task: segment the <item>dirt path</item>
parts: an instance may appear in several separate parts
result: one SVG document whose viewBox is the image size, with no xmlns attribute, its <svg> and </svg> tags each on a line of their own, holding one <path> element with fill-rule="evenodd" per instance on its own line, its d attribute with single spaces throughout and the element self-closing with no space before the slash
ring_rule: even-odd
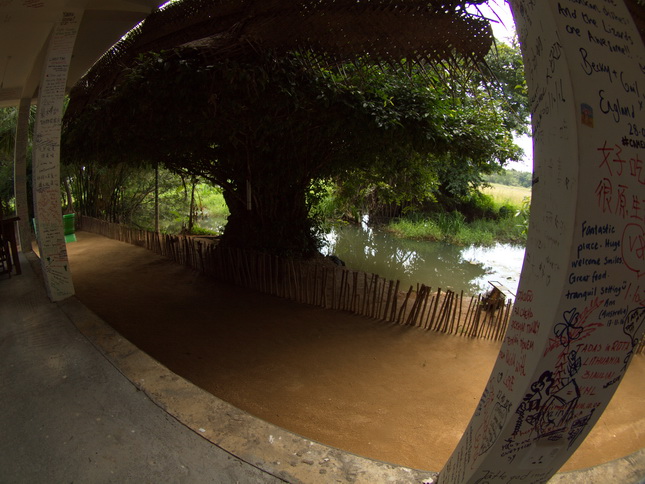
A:
<svg viewBox="0 0 645 484">
<path fill-rule="evenodd" d="M 68 244 L 71 268 L 78 298 L 129 340 L 175 372 L 204 389 L 258 417 L 311 439 L 361 455 L 419 469 L 440 470 L 456 445 L 473 412 L 493 366 L 500 343 L 443 335 L 412 328 L 389 325 L 340 312 L 307 306 L 221 284 L 198 275 L 153 254 L 144 249 L 80 231 L 77 243 Z M 641 355 L 632 364 L 612 403 L 590 435 L 562 470 L 587 467 L 625 455 L 645 446 L 645 389 L 642 384 L 645 360 Z"/>
</svg>

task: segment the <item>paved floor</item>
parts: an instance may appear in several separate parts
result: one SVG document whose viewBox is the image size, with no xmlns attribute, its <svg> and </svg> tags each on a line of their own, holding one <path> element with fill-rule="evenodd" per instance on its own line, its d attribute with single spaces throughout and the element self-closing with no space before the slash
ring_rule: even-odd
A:
<svg viewBox="0 0 645 484">
<path fill-rule="evenodd" d="M 97 351 L 69 320 L 58 305 L 50 303 L 39 280 L 28 262 L 23 258 L 23 274 L 9 279 L 4 275 L 0 281 L 0 483 L 72 482 L 108 482 L 273 483 L 282 481 L 232 456 L 178 422 L 129 381 Z"/>
</svg>

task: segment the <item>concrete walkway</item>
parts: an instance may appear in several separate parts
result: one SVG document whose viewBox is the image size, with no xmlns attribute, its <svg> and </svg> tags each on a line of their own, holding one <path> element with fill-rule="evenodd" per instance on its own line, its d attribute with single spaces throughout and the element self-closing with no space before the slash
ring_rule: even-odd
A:
<svg viewBox="0 0 645 484">
<path fill-rule="evenodd" d="M 177 421 L 128 380 L 82 335 L 59 306 L 49 302 L 41 282 L 27 260 L 23 258 L 23 275 L 0 279 L 0 442 L 0 483 L 72 482 L 110 482 L 237 483 L 274 483 L 283 481 L 230 455 Z"/>
</svg>

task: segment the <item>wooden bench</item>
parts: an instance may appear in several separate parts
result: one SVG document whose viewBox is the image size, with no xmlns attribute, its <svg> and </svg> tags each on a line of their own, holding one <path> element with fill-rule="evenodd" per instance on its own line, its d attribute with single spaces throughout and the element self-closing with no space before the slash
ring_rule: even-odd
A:
<svg viewBox="0 0 645 484">
<path fill-rule="evenodd" d="M 21 269 L 17 246 L 15 224 L 19 219 L 19 217 L 4 218 L 0 217 L 0 259 L 1 263 L 0 268 L 0 273 L 7 273 L 11 274 L 15 268 L 16 275 L 21 275 Z"/>
<path fill-rule="evenodd" d="M 516 296 L 506 286 L 496 281 L 489 281 L 489 284 L 491 284 L 492 288 L 482 299 L 482 305 L 484 309 L 491 312 L 503 307 L 507 298 L 513 298 Z"/>
</svg>

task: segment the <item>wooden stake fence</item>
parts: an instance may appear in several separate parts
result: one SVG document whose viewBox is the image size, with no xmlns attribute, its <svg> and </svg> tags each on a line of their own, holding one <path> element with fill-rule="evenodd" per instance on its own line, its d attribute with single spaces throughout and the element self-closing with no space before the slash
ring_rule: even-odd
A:
<svg viewBox="0 0 645 484">
<path fill-rule="evenodd" d="M 377 275 L 350 270 L 344 267 L 323 265 L 281 258 L 264 253 L 219 247 L 213 243 L 193 237 L 162 234 L 130 228 L 84 216 L 78 219 L 79 229 L 146 248 L 169 259 L 219 280 L 310 305 L 345 311 L 382 321 L 411 326 L 444 333 L 496 340 L 503 338 L 511 316 L 512 300 L 496 310 L 485 310 L 482 305 L 482 295 L 464 297 L 463 290 L 459 293 L 439 288 L 435 291 L 424 285 L 411 286 L 407 292 L 399 291 L 400 281 L 387 280 Z"/>
</svg>

